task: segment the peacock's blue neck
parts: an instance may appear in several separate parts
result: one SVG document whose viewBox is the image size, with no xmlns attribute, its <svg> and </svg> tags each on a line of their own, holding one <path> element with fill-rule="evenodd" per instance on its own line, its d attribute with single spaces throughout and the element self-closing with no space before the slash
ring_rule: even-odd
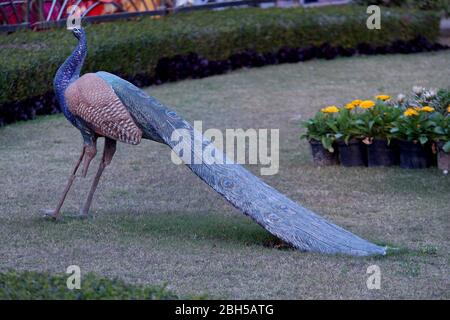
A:
<svg viewBox="0 0 450 320">
<path fill-rule="evenodd" d="M 80 72 L 85 58 L 87 53 L 87 44 L 85 35 L 83 30 L 79 38 L 79 41 L 77 46 L 69 57 L 65 61 L 60 67 L 57 72 L 54 79 L 54 88 L 56 97 L 60 105 L 61 110 L 68 119 L 73 123 L 75 121 L 74 117 L 69 110 L 64 97 L 64 93 L 70 84 L 79 78 Z"/>
</svg>

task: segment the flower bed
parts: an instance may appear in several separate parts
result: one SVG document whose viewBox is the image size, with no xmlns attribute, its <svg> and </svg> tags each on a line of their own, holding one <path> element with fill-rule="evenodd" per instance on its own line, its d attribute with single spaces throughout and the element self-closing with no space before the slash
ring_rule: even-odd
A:
<svg viewBox="0 0 450 320">
<path fill-rule="evenodd" d="M 339 161 L 344 166 L 391 166 L 399 164 L 403 168 L 426 168 L 437 164 L 439 168 L 447 172 L 450 168 L 450 90 L 444 89 L 437 90 L 414 87 L 412 92 L 408 97 L 401 94 L 396 100 L 387 95 L 377 95 L 374 100 L 354 100 L 341 107 L 335 106 L 329 106 L 322 109 L 312 118 L 302 124 L 308 130 L 301 136 L 310 142 L 315 163 L 322 165 L 335 164 Z M 325 154 L 327 159 L 335 159 L 334 162 L 320 161 L 321 157 L 317 154 Z"/>
</svg>

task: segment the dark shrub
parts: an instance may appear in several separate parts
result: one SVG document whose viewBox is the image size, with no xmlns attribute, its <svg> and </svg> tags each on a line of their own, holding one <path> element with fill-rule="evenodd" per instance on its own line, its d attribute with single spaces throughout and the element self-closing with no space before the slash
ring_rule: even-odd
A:
<svg viewBox="0 0 450 320">
<path fill-rule="evenodd" d="M 450 2 L 447 0 L 354 0 L 354 2 L 358 4 L 367 6 L 372 4 L 379 5 L 394 7 L 402 7 L 414 9 L 425 10 L 432 10 L 445 12 L 446 14 L 450 14 Z"/>
<path fill-rule="evenodd" d="M 367 16 L 364 7 L 352 6 L 339 6 L 322 8 L 264 9 L 253 8 L 195 12 L 174 14 L 160 19 L 142 18 L 135 21 L 124 21 L 86 26 L 90 51 L 83 72 L 103 70 L 114 73 L 129 79 L 135 79 L 143 85 L 152 77 L 159 78 L 154 81 L 173 81 L 194 74 L 199 77 L 218 70 L 224 71 L 223 66 L 214 65 L 208 72 L 197 70 L 210 61 L 223 61 L 230 58 L 231 68 L 262 65 L 261 54 L 268 64 L 277 63 L 279 59 L 288 62 L 302 61 L 318 55 L 295 49 L 328 44 L 329 48 L 319 54 L 328 59 L 336 54 L 336 47 L 354 48 L 362 42 L 375 46 L 387 45 L 396 40 L 408 41 L 420 35 L 431 42 L 435 41 L 439 32 L 439 18 L 435 13 L 383 8 L 383 28 L 375 32 L 365 27 Z M 76 40 L 65 28 L 43 32 L 18 32 L 8 35 L 0 35 L 1 58 L 0 63 L 0 105 L 44 95 L 52 90 L 52 81 L 55 71 L 74 47 Z M 184 60 L 188 56 L 193 57 L 193 52 L 205 60 Z M 180 60 L 163 60 L 178 56 L 185 57 Z M 147 75 L 147 79 L 143 79 L 141 75 Z M 366 53 L 372 50 L 361 50 Z M 277 52 L 284 47 L 284 51 Z"/>
</svg>

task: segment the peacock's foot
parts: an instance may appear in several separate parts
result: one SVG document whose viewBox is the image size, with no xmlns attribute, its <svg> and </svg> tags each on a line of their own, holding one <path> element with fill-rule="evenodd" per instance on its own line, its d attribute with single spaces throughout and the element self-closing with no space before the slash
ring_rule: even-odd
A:
<svg viewBox="0 0 450 320">
<path fill-rule="evenodd" d="M 81 209 L 79 214 L 75 216 L 76 218 L 84 220 L 89 219 L 93 219 L 94 217 L 93 215 L 88 212 L 86 212 L 82 210 Z"/>
<path fill-rule="evenodd" d="M 71 215 L 70 217 L 75 219 L 84 220 L 92 219 L 94 217 L 88 214 L 87 215 L 85 214 L 80 214 L 82 213 L 75 215 Z"/>
<path fill-rule="evenodd" d="M 61 214 L 53 209 L 43 209 L 42 212 L 44 214 L 44 218 L 46 218 L 52 220 L 59 220 L 61 216 L 59 215 Z"/>
<path fill-rule="evenodd" d="M 45 209 L 41 211 L 44 213 L 44 218 L 55 221 L 63 219 L 60 213 L 52 209 Z M 66 218 L 84 220 L 93 218 L 93 215 L 87 214 L 89 213 L 84 213 L 80 212 L 79 214 L 69 214 L 65 215 Z"/>
</svg>

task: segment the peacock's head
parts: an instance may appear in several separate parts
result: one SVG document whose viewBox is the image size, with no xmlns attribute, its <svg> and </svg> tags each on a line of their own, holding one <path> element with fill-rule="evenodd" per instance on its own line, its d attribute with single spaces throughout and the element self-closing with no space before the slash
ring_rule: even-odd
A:
<svg viewBox="0 0 450 320">
<path fill-rule="evenodd" d="M 84 36 L 84 29 L 80 27 L 76 27 L 72 29 L 72 32 L 75 37 L 79 40 Z"/>
</svg>

